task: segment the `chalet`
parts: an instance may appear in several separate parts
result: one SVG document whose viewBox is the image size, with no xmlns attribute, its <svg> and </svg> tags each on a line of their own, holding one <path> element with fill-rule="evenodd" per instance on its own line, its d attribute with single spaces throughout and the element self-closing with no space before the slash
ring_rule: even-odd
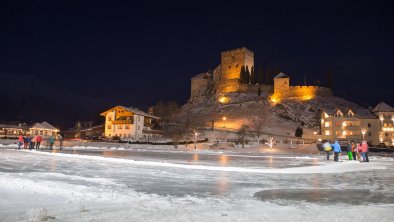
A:
<svg viewBox="0 0 394 222">
<path fill-rule="evenodd" d="M 118 137 L 123 138 L 121 139 L 140 140 L 149 139 L 155 137 L 160 137 L 160 131 L 154 129 L 155 125 L 159 118 L 153 115 L 147 113 L 135 108 L 121 106 L 117 106 L 100 114 L 105 117 L 105 128 L 104 133 L 107 138 Z"/>
<path fill-rule="evenodd" d="M 325 109 L 321 114 L 321 132 L 322 138 L 331 140 L 342 139 L 360 141 L 363 139 L 367 140 L 371 144 L 376 145 L 380 143 L 384 143 L 389 146 L 394 144 L 394 130 L 393 126 L 394 118 L 394 109 L 383 102 L 377 105 L 374 109 L 370 110 L 359 108 L 348 108 L 338 107 L 334 109 Z"/>
<path fill-rule="evenodd" d="M 56 128 L 50 124 L 44 121 L 45 122 L 38 123 L 38 122 L 33 124 L 29 127 L 29 131 L 30 135 L 40 135 L 45 137 L 48 136 L 57 136 L 59 129 Z"/>
</svg>

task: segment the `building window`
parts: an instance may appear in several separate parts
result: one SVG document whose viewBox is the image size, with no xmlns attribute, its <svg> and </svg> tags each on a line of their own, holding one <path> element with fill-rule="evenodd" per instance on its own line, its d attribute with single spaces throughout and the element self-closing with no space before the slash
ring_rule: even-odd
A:
<svg viewBox="0 0 394 222">
<path fill-rule="evenodd" d="M 113 119 L 110 117 L 108 117 L 108 121 L 111 121 Z"/>
<path fill-rule="evenodd" d="M 385 137 L 388 137 L 388 133 L 385 133 Z"/>
<path fill-rule="evenodd" d="M 140 121 L 140 116 L 138 116 L 138 121 Z"/>
<path fill-rule="evenodd" d="M 325 133 L 325 135 L 330 135 L 330 131 L 326 130 Z"/>
<path fill-rule="evenodd" d="M 368 136 L 372 136 L 371 131 L 370 133 L 369 131 Z"/>
<path fill-rule="evenodd" d="M 130 126 L 126 124 L 125 127 L 125 129 L 130 129 Z"/>
<path fill-rule="evenodd" d="M 129 139 L 131 136 L 131 134 L 128 134 Z"/>
<path fill-rule="evenodd" d="M 48 132 L 46 131 L 45 131 L 44 134 L 46 137 Z"/>
<path fill-rule="evenodd" d="M 124 138 L 126 138 L 126 134 L 124 134 Z"/>
<path fill-rule="evenodd" d="M 341 136 L 342 134 L 342 132 L 340 131 L 336 131 L 336 136 Z"/>
<path fill-rule="evenodd" d="M 329 127 L 330 126 L 330 122 L 325 122 L 325 127 Z"/>
<path fill-rule="evenodd" d="M 122 129 L 122 125 L 118 125 L 118 129 Z"/>
<path fill-rule="evenodd" d="M 109 134 L 109 137 L 111 137 L 111 134 Z"/>
<path fill-rule="evenodd" d="M 228 67 L 231 68 L 231 66 Z"/>
<path fill-rule="evenodd" d="M 238 67 L 238 64 L 236 64 L 236 67 Z"/>
<path fill-rule="evenodd" d="M 368 126 L 370 129 L 372 125 L 369 123 L 368 122 Z"/>
<path fill-rule="evenodd" d="M 326 113 L 324 113 L 324 118 L 329 118 L 329 115 Z"/>
<path fill-rule="evenodd" d="M 43 131 L 40 131 L 40 135 L 43 135 Z"/>
<path fill-rule="evenodd" d="M 111 125 L 109 123 L 107 126 L 107 129 L 111 129 Z"/>
<path fill-rule="evenodd" d="M 343 126 L 342 125 L 342 123 L 340 122 L 336 122 L 336 126 L 339 127 Z"/>
</svg>

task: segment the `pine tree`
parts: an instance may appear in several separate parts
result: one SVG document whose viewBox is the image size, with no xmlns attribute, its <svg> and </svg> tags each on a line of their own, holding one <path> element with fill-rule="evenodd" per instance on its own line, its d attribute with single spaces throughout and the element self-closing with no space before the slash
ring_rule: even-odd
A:
<svg viewBox="0 0 394 222">
<path fill-rule="evenodd" d="M 257 76 L 257 83 L 260 84 L 266 84 L 265 80 L 264 79 L 264 74 L 262 66 L 261 65 L 258 67 Z"/>
<path fill-rule="evenodd" d="M 266 69 L 265 76 L 265 80 L 267 85 L 273 85 L 273 77 L 272 70 L 270 66 L 269 65 Z"/>
<path fill-rule="evenodd" d="M 250 78 L 250 83 L 252 84 L 256 84 L 257 83 L 256 78 L 254 67 L 254 66 L 251 67 Z"/>
<path fill-rule="evenodd" d="M 245 82 L 243 83 L 247 84 L 250 84 L 250 72 L 248 66 L 246 66 Z"/>
<path fill-rule="evenodd" d="M 328 71 L 326 74 L 326 87 L 332 89 L 333 89 L 333 75 L 331 71 Z"/>
<path fill-rule="evenodd" d="M 245 67 L 243 66 L 242 65 L 240 72 L 240 83 L 245 83 L 246 73 Z"/>
</svg>

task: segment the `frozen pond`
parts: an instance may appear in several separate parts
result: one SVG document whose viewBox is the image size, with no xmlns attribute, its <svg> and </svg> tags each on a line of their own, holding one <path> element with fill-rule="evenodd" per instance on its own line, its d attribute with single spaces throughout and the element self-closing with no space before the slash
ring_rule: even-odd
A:
<svg viewBox="0 0 394 222">
<path fill-rule="evenodd" d="M 83 221 L 97 220 L 108 221 L 201 221 L 276 221 L 280 220 L 293 221 L 332 221 L 332 213 L 319 210 L 323 208 L 337 211 L 341 221 L 353 221 L 345 216 L 352 213 L 360 221 L 390 221 L 393 216 L 394 202 L 394 160 L 390 157 L 371 157 L 371 163 L 362 163 L 347 161 L 336 163 L 324 161 L 324 156 L 305 156 L 271 155 L 201 152 L 170 152 L 143 150 L 67 150 L 50 152 L 46 151 L 20 151 L 0 148 L 0 221 L 36 220 Z"/>
</svg>

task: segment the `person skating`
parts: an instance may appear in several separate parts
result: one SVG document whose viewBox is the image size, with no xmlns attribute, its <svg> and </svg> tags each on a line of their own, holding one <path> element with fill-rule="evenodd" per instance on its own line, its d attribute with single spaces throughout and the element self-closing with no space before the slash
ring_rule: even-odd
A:
<svg viewBox="0 0 394 222">
<path fill-rule="evenodd" d="M 369 162 L 368 153 L 369 148 L 367 142 L 364 140 L 363 139 L 361 146 L 361 154 L 363 158 L 363 162 Z"/>
<path fill-rule="evenodd" d="M 331 145 L 330 145 L 329 141 L 325 141 L 327 142 L 323 143 L 323 148 L 326 154 L 326 160 L 329 160 L 330 152 L 332 149 Z"/>
<path fill-rule="evenodd" d="M 337 140 L 336 142 L 335 140 L 334 144 L 330 144 L 333 146 L 334 156 L 334 161 L 337 162 L 338 162 L 339 156 L 341 152 L 341 148 Z"/>
<path fill-rule="evenodd" d="M 34 149 L 34 145 L 35 145 L 34 141 L 34 137 L 30 136 L 32 137 L 28 137 L 29 146 L 29 150 L 30 150 Z"/>
<path fill-rule="evenodd" d="M 353 141 L 351 142 L 351 146 L 352 156 L 354 161 L 357 161 L 356 152 L 357 152 L 356 149 L 357 148 L 355 142 Z"/>
<path fill-rule="evenodd" d="M 53 136 L 50 136 L 48 139 L 49 144 L 50 148 L 51 151 L 53 148 L 53 147 L 55 140 Z"/>
<path fill-rule="evenodd" d="M 24 144 L 24 149 L 27 149 L 30 144 L 30 141 L 28 136 L 24 136 L 23 138 Z"/>
<path fill-rule="evenodd" d="M 59 145 L 59 149 L 62 149 L 63 143 L 63 138 L 61 134 L 58 135 Z"/>
<path fill-rule="evenodd" d="M 349 160 L 353 160 L 352 147 L 350 141 L 349 143 L 348 141 L 347 145 L 346 149 L 347 147 L 347 152 L 348 158 Z"/>
<path fill-rule="evenodd" d="M 20 134 L 18 137 L 18 149 L 20 149 L 21 145 L 24 144 L 24 139 L 22 135 Z"/>
<path fill-rule="evenodd" d="M 42 140 L 42 138 L 39 134 L 36 138 L 36 147 L 35 147 L 37 151 L 40 147 L 41 142 Z"/>
<path fill-rule="evenodd" d="M 356 146 L 357 154 L 357 158 L 359 162 L 362 162 L 361 155 L 361 150 L 362 150 L 360 142 L 359 144 L 358 142 Z"/>
</svg>

